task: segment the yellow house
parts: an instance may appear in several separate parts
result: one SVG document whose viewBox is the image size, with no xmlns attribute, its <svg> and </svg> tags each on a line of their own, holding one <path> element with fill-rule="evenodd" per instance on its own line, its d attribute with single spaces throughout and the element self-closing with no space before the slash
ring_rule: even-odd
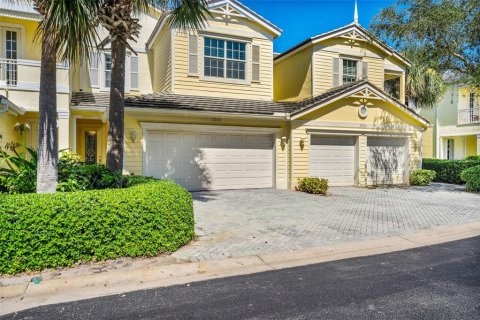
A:
<svg viewBox="0 0 480 320">
<path fill-rule="evenodd" d="M 154 12 L 141 16 L 143 28 L 136 48 L 138 56 L 128 52 L 127 59 L 124 168 L 126 174 L 139 174 L 174 180 L 190 189 L 295 188 L 299 178 L 317 176 L 329 179 L 331 185 L 407 184 L 410 171 L 419 167 L 421 155 L 421 134 L 429 126 L 429 122 L 404 105 L 405 72 L 409 62 L 356 23 L 310 38 L 291 49 L 274 57 L 273 42 L 283 31 L 236 0 L 209 0 L 211 14 L 207 26 L 198 32 L 187 32 L 173 28 L 165 23 L 166 17 Z M 59 72 L 65 72 L 68 79 L 64 87 L 58 87 L 59 102 L 66 95 L 66 105 L 59 103 L 59 136 L 61 148 L 70 147 L 89 163 L 104 163 L 105 157 L 110 61 L 108 52 L 92 51 L 91 63 L 69 68 L 59 65 Z M 19 66 L 17 83 L 0 83 L 0 92 L 9 108 L 8 118 L 0 113 L 0 133 L 6 137 L 10 121 L 29 121 L 32 125 L 30 143 L 35 144 L 35 93 L 29 101 L 22 100 L 23 94 L 13 95 L 19 88 L 21 75 Z M 23 47 L 34 46 L 29 40 L 39 18 L 31 8 L 17 7 L 0 10 L 0 27 L 8 12 L 9 26 L 17 27 Z M 37 53 L 33 60 L 38 62 L 38 48 L 30 47 L 29 54 Z M 38 71 L 27 78 L 38 82 Z M 20 61 L 2 56 L 3 62 Z"/>
<path fill-rule="evenodd" d="M 447 90 L 442 99 L 434 109 L 425 109 L 420 112 L 423 116 L 430 120 L 433 126 L 424 134 L 423 141 L 423 156 L 426 158 L 431 158 L 457 160 L 462 160 L 469 156 L 480 155 L 480 105 L 478 92 L 454 79 L 447 79 L 448 83 Z"/>
</svg>

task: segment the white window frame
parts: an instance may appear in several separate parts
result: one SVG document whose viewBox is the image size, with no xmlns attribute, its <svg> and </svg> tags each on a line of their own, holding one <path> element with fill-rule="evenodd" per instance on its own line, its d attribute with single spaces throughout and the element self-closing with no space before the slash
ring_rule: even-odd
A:
<svg viewBox="0 0 480 320">
<path fill-rule="evenodd" d="M 341 85 L 343 85 L 357 81 L 358 81 L 359 75 L 359 65 L 361 62 L 361 60 L 349 57 L 342 57 L 340 61 L 341 61 L 340 71 L 341 81 Z M 355 78 L 353 81 L 349 82 L 348 83 L 344 81 L 344 76 L 345 78 L 344 71 L 344 64 L 346 61 L 350 61 L 355 63 L 356 65 L 356 69 Z"/>
<path fill-rule="evenodd" d="M 251 40 L 241 39 L 225 36 L 220 36 L 208 34 L 199 35 L 200 44 L 198 52 L 199 64 L 199 70 L 200 72 L 199 77 L 201 80 L 208 81 L 228 83 L 247 84 L 251 84 L 251 71 L 250 73 L 252 63 L 251 58 L 251 48 L 252 42 Z M 205 48 L 205 38 L 215 39 L 224 41 L 224 55 L 223 59 L 224 63 L 224 77 L 216 77 L 206 76 L 204 68 L 205 58 L 204 52 Z M 245 43 L 245 79 L 234 79 L 226 77 L 227 69 L 227 61 L 233 59 L 227 59 L 227 53 L 226 44 L 228 41 L 233 42 Z"/>
<path fill-rule="evenodd" d="M 110 65 L 110 70 L 107 71 L 106 66 L 107 66 L 106 61 L 106 57 L 109 56 L 110 56 L 110 62 L 111 60 L 111 53 L 109 52 L 102 52 L 101 59 L 102 62 L 101 67 L 101 76 L 102 80 L 101 85 L 102 89 L 110 89 L 110 86 L 108 86 L 107 85 L 107 72 L 109 72 L 111 77 L 112 70 Z M 111 85 L 111 78 L 110 80 L 110 85 Z M 110 64 L 112 63 L 111 61 Z"/>
<path fill-rule="evenodd" d="M 129 62 L 130 69 L 129 76 L 130 78 L 128 83 L 130 84 L 130 90 L 137 91 L 141 90 L 140 89 L 140 60 L 139 56 L 136 56 L 132 55 L 131 57 L 130 55 L 130 64 Z M 132 68 L 132 59 L 135 59 L 137 62 L 137 69 L 135 72 Z M 137 76 L 136 77 L 137 82 L 137 86 L 133 86 L 132 79 L 133 81 L 133 75 Z"/>
<path fill-rule="evenodd" d="M 95 70 L 97 71 L 98 77 L 98 86 L 90 86 L 91 88 L 98 89 L 101 91 L 109 91 L 110 89 L 106 82 L 106 55 L 111 55 L 111 52 L 107 50 L 99 51 L 97 53 L 99 57 L 98 66 Z M 140 88 L 131 88 L 131 53 L 127 52 L 125 60 L 125 92 L 135 91 L 139 91 Z M 140 58 L 141 57 L 137 56 L 138 62 L 138 69 L 136 73 L 138 78 L 138 86 L 140 87 Z M 88 74 L 90 75 L 91 65 L 89 62 L 87 69 Z M 110 72 L 111 75 L 111 69 Z"/>
<path fill-rule="evenodd" d="M 6 48 L 5 43 L 6 35 L 6 31 L 13 31 L 17 32 L 17 60 L 20 60 L 24 58 L 24 52 L 25 46 L 24 42 L 26 30 L 25 32 L 25 26 L 17 24 L 2 22 L 0 22 L 0 46 L 1 50 L 0 54 L 0 58 L 6 58 Z"/>
</svg>

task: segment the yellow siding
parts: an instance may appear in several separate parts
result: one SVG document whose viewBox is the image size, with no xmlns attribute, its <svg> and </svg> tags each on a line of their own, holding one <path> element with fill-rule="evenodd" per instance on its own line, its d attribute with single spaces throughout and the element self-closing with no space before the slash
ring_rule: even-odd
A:
<svg viewBox="0 0 480 320">
<path fill-rule="evenodd" d="M 368 62 L 368 80 L 373 84 L 383 89 L 384 85 L 384 63 L 383 59 L 376 58 L 370 57 L 365 57 L 361 60 Z"/>
<path fill-rule="evenodd" d="M 425 158 L 435 158 L 434 143 L 434 129 L 433 127 L 429 127 L 423 134 L 422 139 L 422 157 Z"/>
<path fill-rule="evenodd" d="M 143 145 L 144 141 L 143 132 L 139 122 L 153 122 L 191 124 L 195 124 L 212 125 L 212 119 L 208 117 L 200 117 L 193 115 L 186 117 L 181 117 L 172 115 L 150 114 L 135 114 L 129 113 L 125 119 L 125 173 L 140 175 L 143 173 Z M 285 161 L 286 154 L 288 151 L 288 145 L 283 150 L 281 147 L 281 137 L 286 135 L 285 126 L 285 122 L 281 121 L 254 119 L 228 119 L 224 118 L 219 125 L 228 126 L 270 127 L 275 128 L 284 128 L 280 135 L 275 141 L 277 153 L 277 180 L 286 179 L 287 171 Z M 137 139 L 135 143 L 130 139 L 132 130 L 137 133 Z"/>
<path fill-rule="evenodd" d="M 301 52 L 276 61 L 274 65 L 274 100 L 284 100 L 295 101 L 304 99 L 310 97 L 312 94 L 312 48 L 307 48 Z"/>
<path fill-rule="evenodd" d="M 155 42 L 152 51 L 150 59 L 150 69 L 153 71 L 152 76 L 153 90 L 154 92 L 167 91 L 171 91 L 172 77 L 171 71 L 172 71 L 171 65 L 172 61 L 171 50 L 171 32 L 169 28 L 164 28 L 160 33 Z"/>
<path fill-rule="evenodd" d="M 200 76 L 192 76 L 188 74 L 188 33 L 178 31 L 174 33 L 173 86 L 173 92 L 181 94 L 199 95 L 266 100 L 272 100 L 273 96 L 273 46 L 272 41 L 259 34 L 258 27 L 248 21 L 240 18 L 237 22 L 209 21 L 210 28 L 222 28 L 223 33 L 218 33 L 219 37 L 229 36 L 228 29 L 231 29 L 234 37 L 241 31 L 247 33 L 252 36 L 252 45 L 260 45 L 260 82 L 249 82 L 245 83 L 210 80 L 204 79 Z M 250 60 L 251 52 L 247 47 L 247 79 L 249 79 Z M 198 36 L 199 62 L 200 62 L 203 45 L 201 42 L 202 37 Z"/>
<path fill-rule="evenodd" d="M 330 51 L 322 50 L 315 50 L 314 57 L 314 82 L 313 95 L 319 95 L 333 87 L 333 58 L 338 56 L 338 54 Z"/>
</svg>

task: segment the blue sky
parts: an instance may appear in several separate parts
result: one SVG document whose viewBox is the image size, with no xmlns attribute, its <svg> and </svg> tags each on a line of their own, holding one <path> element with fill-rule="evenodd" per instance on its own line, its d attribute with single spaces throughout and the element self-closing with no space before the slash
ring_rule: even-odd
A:
<svg viewBox="0 0 480 320">
<path fill-rule="evenodd" d="M 279 27 L 284 30 L 283 34 L 275 40 L 274 45 L 275 52 L 281 52 L 312 36 L 340 27 L 349 23 L 353 22 L 354 8 L 354 0 L 240 0 L 242 3 Z M 359 14 L 359 20 L 360 24 L 368 29 L 372 18 L 383 8 L 387 7 L 396 2 L 396 0 L 358 0 Z"/>
</svg>

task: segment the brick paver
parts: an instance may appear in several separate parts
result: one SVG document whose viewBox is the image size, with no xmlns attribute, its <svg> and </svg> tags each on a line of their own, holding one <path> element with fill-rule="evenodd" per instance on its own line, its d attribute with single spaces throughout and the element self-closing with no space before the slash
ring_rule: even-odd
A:
<svg viewBox="0 0 480 320">
<path fill-rule="evenodd" d="M 461 187 L 442 184 L 435 184 L 429 187 L 401 187 L 366 189 L 350 187 L 332 187 L 328 197 L 316 196 L 292 191 L 267 189 L 200 192 L 193 193 L 198 240 L 174 253 L 175 257 L 190 261 L 201 261 L 271 252 L 279 252 L 326 245 L 333 243 L 401 234 L 443 225 L 461 224 L 480 220 L 480 195 L 463 192 Z"/>
</svg>

